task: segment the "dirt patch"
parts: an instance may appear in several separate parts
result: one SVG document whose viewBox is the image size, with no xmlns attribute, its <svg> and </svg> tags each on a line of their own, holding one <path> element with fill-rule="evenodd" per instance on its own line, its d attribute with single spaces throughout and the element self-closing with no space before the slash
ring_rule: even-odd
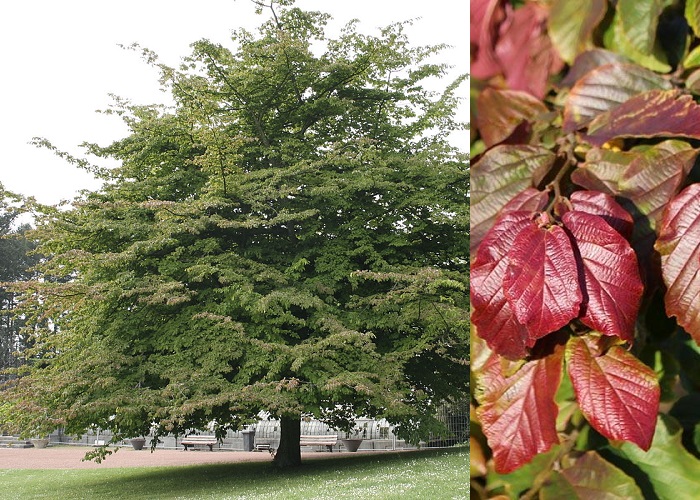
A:
<svg viewBox="0 0 700 500">
<path fill-rule="evenodd" d="M 273 457 L 267 452 L 243 452 L 219 450 L 211 452 L 207 450 L 166 450 L 158 449 L 153 452 L 147 449 L 137 451 L 130 448 L 122 448 L 108 457 L 100 464 L 90 461 L 81 461 L 87 451 L 93 449 L 88 447 L 66 446 L 51 446 L 43 449 L 31 448 L 0 448 L 0 469 L 88 469 L 130 467 L 180 466 L 189 465 L 219 463 L 231 463 L 252 461 L 271 462 Z M 306 458 L 328 458 L 350 454 L 346 453 L 309 452 L 302 454 L 302 461 Z"/>
</svg>

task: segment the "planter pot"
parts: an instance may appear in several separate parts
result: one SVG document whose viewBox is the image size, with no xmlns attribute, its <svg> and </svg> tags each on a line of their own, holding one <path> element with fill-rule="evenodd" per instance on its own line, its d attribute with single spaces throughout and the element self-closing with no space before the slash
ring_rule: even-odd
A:
<svg viewBox="0 0 700 500">
<path fill-rule="evenodd" d="M 134 438 L 130 440 L 130 442 L 134 450 L 142 450 L 144 447 L 146 440 L 145 438 Z"/>
<path fill-rule="evenodd" d="M 35 448 L 45 448 L 47 447 L 49 443 L 49 439 L 47 438 L 38 438 L 34 439 L 31 439 L 31 443 L 33 444 Z"/>
<path fill-rule="evenodd" d="M 341 441 L 348 452 L 356 452 L 358 449 L 363 440 L 364 439 L 341 439 Z"/>
</svg>

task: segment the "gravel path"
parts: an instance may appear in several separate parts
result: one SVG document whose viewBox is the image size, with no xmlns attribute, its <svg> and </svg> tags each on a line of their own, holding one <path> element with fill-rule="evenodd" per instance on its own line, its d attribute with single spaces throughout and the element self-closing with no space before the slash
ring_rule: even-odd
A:
<svg viewBox="0 0 700 500">
<path fill-rule="evenodd" d="M 0 469 L 87 469 L 125 467 L 145 467 L 187 465 L 214 463 L 225 463 L 249 461 L 264 461 L 271 462 L 272 458 L 268 452 L 248 452 L 192 450 L 186 452 L 182 450 L 165 450 L 157 449 L 153 453 L 148 449 L 136 451 L 131 448 L 122 448 L 108 457 L 100 464 L 90 461 L 81 461 L 87 451 L 93 449 L 89 447 L 63 446 L 50 446 L 44 449 L 30 448 L 0 448 Z M 321 453 L 313 453 L 315 457 Z M 302 454 L 308 456 L 312 454 Z"/>
<path fill-rule="evenodd" d="M 192 450 L 168 450 L 158 449 L 153 452 L 147 449 L 137 451 L 127 447 L 120 448 L 119 451 L 109 456 L 100 464 L 90 461 L 81 460 L 92 447 L 72 446 L 51 446 L 42 449 L 34 448 L 0 448 L 0 469 L 88 469 L 130 467 L 150 467 L 243 462 L 250 461 L 271 462 L 273 457 L 267 452 L 252 452 Z M 350 454 L 346 452 L 302 452 L 302 460 L 309 458 L 331 458 Z M 368 451 L 351 453 L 355 455 L 376 452 Z"/>
</svg>

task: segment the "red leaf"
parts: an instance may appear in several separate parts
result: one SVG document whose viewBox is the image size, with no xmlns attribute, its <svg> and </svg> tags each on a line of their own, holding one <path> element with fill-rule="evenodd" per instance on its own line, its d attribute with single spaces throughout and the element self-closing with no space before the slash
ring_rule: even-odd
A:
<svg viewBox="0 0 700 500">
<path fill-rule="evenodd" d="M 495 51 L 509 88 L 527 92 L 540 99 L 545 96 L 547 89 L 547 82 L 549 75 L 558 73 L 563 65 L 546 32 L 547 8 L 533 3 L 527 3 L 523 7 L 513 10 L 499 28 L 500 37 L 495 47 Z"/>
<path fill-rule="evenodd" d="M 477 102 L 477 120 L 479 132 L 486 146 L 490 147 L 507 139 L 521 123 L 530 121 L 538 115 L 547 112 L 547 108 L 540 100 L 525 92 L 509 90 L 499 90 L 486 88 L 479 95 Z"/>
<path fill-rule="evenodd" d="M 528 345 L 533 346 L 536 340 L 562 327 L 579 315 L 582 296 L 577 277 L 576 262 L 569 237 L 561 227 L 555 225 L 547 229 L 532 223 L 521 229 L 508 254 L 508 264 L 503 282 L 504 293 L 519 322 L 527 327 L 529 334 Z"/>
<path fill-rule="evenodd" d="M 473 313 L 471 319 L 480 337 L 485 340 L 491 349 L 503 356 L 513 359 L 523 358 L 527 354 L 526 341 L 528 336 L 526 327 L 518 322 L 503 293 L 503 279 L 507 265 L 506 256 L 521 228 L 531 225 L 532 211 L 506 211 L 499 219 L 487 235 L 479 249 L 471 267 L 471 285 L 470 290 Z"/>
<path fill-rule="evenodd" d="M 607 194 L 594 191 L 578 191 L 569 196 L 573 210 L 599 216 L 626 239 L 631 237 L 633 229 L 633 220 L 631 215 L 617 203 L 613 197 Z"/>
<path fill-rule="evenodd" d="M 626 240 L 600 217 L 582 212 L 570 211 L 561 218 L 565 226 L 571 233 L 580 256 L 583 275 L 584 296 L 582 322 L 605 335 L 613 335 L 631 343 L 634 339 L 634 328 L 643 290 L 636 257 L 634 252 Z"/>
<path fill-rule="evenodd" d="M 600 114 L 616 107 L 636 95 L 654 89 L 670 89 L 672 85 L 660 76 L 649 70 L 633 64 L 623 64 L 614 63 L 601 66 L 589 72 L 574 85 L 567 98 L 564 111 L 564 122 L 562 127 L 565 132 L 571 132 L 583 127 Z"/>
<path fill-rule="evenodd" d="M 664 213 L 660 228 L 660 233 L 655 245 L 656 250 L 661 254 L 662 275 L 667 288 L 665 297 L 666 311 L 670 316 L 676 316 L 679 324 L 700 344 L 700 184 L 692 184 L 671 201 Z"/>
<path fill-rule="evenodd" d="M 700 138 L 700 106 L 694 102 L 692 96 L 683 94 L 678 90 L 651 90 L 642 94 L 632 97 L 619 106 L 605 113 L 598 116 L 590 123 L 586 139 L 592 144 L 599 146 L 612 139 L 620 137 L 650 137 L 679 136 L 693 138 Z"/>
<path fill-rule="evenodd" d="M 505 18 L 505 11 L 502 4 L 502 0 L 471 0 L 470 5 L 470 42 L 472 55 L 470 69 L 472 76 L 478 79 L 487 79 L 499 73 L 501 69 L 500 64 L 494 51 L 497 35 L 498 27 Z"/>
<path fill-rule="evenodd" d="M 511 375 L 516 364 L 506 362 L 496 355 L 492 356 L 477 377 L 478 385 L 476 395 L 481 405 L 476 410 L 484 433 L 493 452 L 495 468 L 498 473 L 509 473 L 525 464 L 538 454 L 546 452 L 553 445 L 559 442 L 556 430 L 556 417 L 559 410 L 553 399 L 561 381 L 562 369 L 562 346 L 558 345 L 550 355 L 527 362 Z"/>
<path fill-rule="evenodd" d="M 596 343 L 596 339 L 589 335 L 585 337 L 571 337 L 566 348 L 566 355 L 568 370 L 581 411 L 595 429 L 609 439 L 631 441 L 646 451 L 651 446 L 659 404 L 660 390 L 655 373 L 626 350 L 617 345 L 611 347 L 607 352 L 601 353 Z"/>
</svg>

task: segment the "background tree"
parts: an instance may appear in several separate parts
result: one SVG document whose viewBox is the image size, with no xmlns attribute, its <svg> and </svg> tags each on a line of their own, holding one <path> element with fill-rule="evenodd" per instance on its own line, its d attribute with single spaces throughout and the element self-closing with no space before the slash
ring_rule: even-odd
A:
<svg viewBox="0 0 700 500">
<path fill-rule="evenodd" d="M 109 111 L 121 115 L 132 132 L 109 146 L 87 145 L 90 153 L 119 160 L 119 168 L 94 171 L 106 181 L 102 190 L 85 194 L 72 210 L 45 209 L 35 234 L 46 257 L 44 279 L 25 289 L 22 301 L 37 325 L 49 317 L 53 328 L 36 333 L 37 349 L 49 354 L 10 389 L 5 415 L 20 411 L 26 428 L 45 415 L 75 434 L 94 424 L 114 432 L 116 440 L 149 432 L 181 434 L 215 420 L 218 435 L 256 418 L 261 409 L 280 419 L 282 436 L 275 460 L 279 466 L 299 465 L 300 418 L 310 413 L 336 424 L 358 415 L 383 416 L 397 424 L 399 434 L 415 440 L 440 427 L 435 407 L 467 393 L 467 217 L 466 157 L 448 144 L 448 134 L 461 127 L 453 120 L 455 81 L 441 95 L 426 90 L 423 81 L 442 76 L 446 68 L 426 61 L 443 47 L 411 47 L 400 23 L 388 26 L 377 37 L 360 34 L 351 22 L 336 40 L 324 37 L 325 14 L 262 4 L 271 16 L 256 33 L 235 31 L 232 49 L 204 40 L 193 43 L 193 52 L 177 70 L 158 63 L 155 54 L 143 49 L 144 58 L 161 69 L 163 86 L 173 93 L 175 107 L 135 106 L 121 100 Z M 20 405 L 31 394 L 32 408 Z"/>
<path fill-rule="evenodd" d="M 30 269 L 37 262 L 37 258 L 29 255 L 35 245 L 24 236 L 29 229 L 28 225 L 24 224 L 17 226 L 16 224 L 21 211 L 18 207 L 19 197 L 5 191 L 0 183 L 0 283 L 7 283 L 25 281 L 35 276 Z M 4 286 L 0 286 L 0 380 L 4 380 L 10 375 L 4 371 L 18 366 L 20 361 L 17 354 L 27 347 L 27 339 L 22 332 L 23 320 L 14 314 L 17 305 L 16 294 Z"/>
</svg>

